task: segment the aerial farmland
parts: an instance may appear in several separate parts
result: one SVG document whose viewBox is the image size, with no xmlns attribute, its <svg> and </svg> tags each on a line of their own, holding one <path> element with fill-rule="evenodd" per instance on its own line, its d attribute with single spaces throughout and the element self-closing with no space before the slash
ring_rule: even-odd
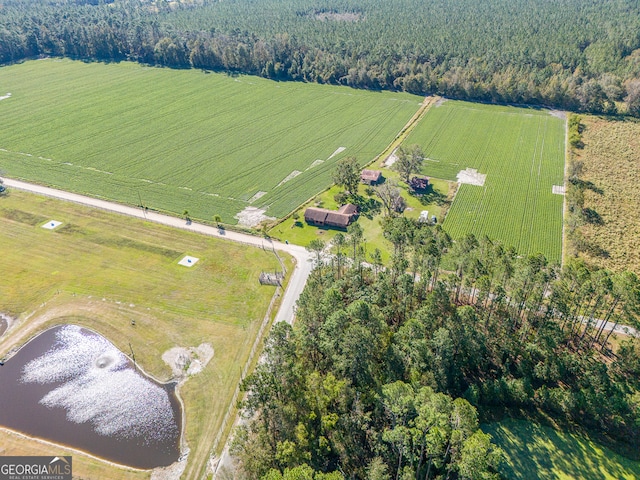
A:
<svg viewBox="0 0 640 480">
<path fill-rule="evenodd" d="M 508 107 L 455 101 L 446 101 L 433 107 L 408 137 L 406 144 L 419 144 L 424 150 L 426 158 L 422 170 L 425 175 L 461 183 L 444 223 L 445 229 L 456 239 L 470 232 L 478 237 L 486 235 L 516 249 L 521 254 L 543 253 L 550 260 L 560 262 L 562 248 L 562 221 L 565 142 L 565 120 L 557 113 L 542 109 Z"/>
<path fill-rule="evenodd" d="M 225 224 L 254 224 L 265 218 L 280 218 L 331 183 L 330 174 L 338 159 L 355 155 L 361 163 L 372 159 L 389 144 L 420 106 L 422 97 L 406 94 L 359 91 L 343 87 L 297 83 L 282 83 L 248 76 L 152 68 L 130 63 L 110 64 L 86 63 L 57 59 L 46 59 L 5 67 L 0 72 L 0 89 L 6 98 L 0 102 L 0 115 L 4 119 L 0 139 L 0 170 L 10 177 L 26 179 L 73 191 L 180 215 L 186 212 L 194 219 L 209 220 L 218 215 Z"/>
</svg>

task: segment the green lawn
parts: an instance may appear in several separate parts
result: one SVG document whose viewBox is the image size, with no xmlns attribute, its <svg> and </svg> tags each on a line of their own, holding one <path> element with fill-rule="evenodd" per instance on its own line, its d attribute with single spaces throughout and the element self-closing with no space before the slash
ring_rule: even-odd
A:
<svg viewBox="0 0 640 480">
<path fill-rule="evenodd" d="M 478 236 L 487 235 L 517 249 L 520 254 L 544 253 L 550 261 L 560 262 L 562 247 L 562 213 L 563 197 L 552 193 L 552 185 L 563 185 L 565 145 L 565 122 L 544 110 L 478 104 L 450 100 L 431 108 L 405 141 L 405 145 L 418 144 L 423 147 L 426 157 L 423 173 L 432 177 L 455 180 L 459 171 L 472 168 L 487 176 L 483 186 L 461 184 L 444 224 L 445 229 L 456 239 L 470 232 Z"/>
<path fill-rule="evenodd" d="M 371 92 L 333 86 L 289 82 L 282 83 L 254 77 L 148 67 L 131 63 L 108 64 L 79 62 L 63 59 L 44 59 L 0 68 L 0 96 L 12 95 L 0 101 L 0 168 L 7 176 L 40 182 L 66 189 L 180 214 L 187 210 L 193 218 L 208 220 L 219 214 L 225 223 L 236 224 L 235 215 L 247 207 L 266 208 L 269 216 L 282 217 L 329 185 L 334 163 L 345 156 L 356 156 L 363 165 L 382 151 L 420 107 L 423 98 L 407 94 Z"/>
<path fill-rule="evenodd" d="M 337 209 L 341 206 L 334 201 L 334 196 L 343 190 L 335 185 L 301 207 L 297 212 L 299 216 L 298 221 L 290 217 L 269 230 L 269 234 L 281 240 L 300 245 L 307 246 L 313 240 L 317 238 L 328 244 L 340 230 L 307 225 L 304 220 L 304 212 L 308 207 L 317 206 L 329 209 Z M 410 195 L 406 184 L 398 182 L 401 193 L 407 204 L 407 209 L 402 214 L 407 217 L 417 219 L 423 210 L 429 211 L 429 216 L 434 215 L 441 221 L 451 182 L 435 179 L 432 182 L 432 194 L 423 200 L 418 197 Z M 390 258 L 390 243 L 384 239 L 381 223 L 383 217 L 381 212 L 377 212 L 372 215 L 360 215 L 357 221 L 364 230 L 364 244 L 366 251 L 366 260 L 371 261 L 370 255 L 378 248 L 381 252 L 383 262 L 387 263 Z M 386 169 L 384 175 L 389 179 L 398 180 L 398 173 Z M 372 198 L 366 194 L 365 185 L 359 185 L 359 195 L 366 199 L 370 198 L 376 199 L 375 194 Z"/>
<path fill-rule="evenodd" d="M 584 437 L 559 431 L 524 420 L 507 419 L 503 421 L 482 426 L 483 431 L 492 435 L 492 441 L 501 447 L 506 452 L 506 461 L 502 464 L 501 473 L 504 477 L 513 480 L 557 479 L 568 480 L 582 479 L 589 480 L 631 480 L 640 478 L 640 462 L 630 460 Z"/>
<path fill-rule="evenodd" d="M 0 278 L 0 312 L 19 318 L 19 324 L 0 337 L 0 359 L 11 348 L 22 343 L 38 331 L 52 325 L 70 322 L 95 329 L 124 351 L 134 348 L 137 362 L 146 371 L 163 380 L 170 378 L 171 371 L 161 358 L 163 353 L 174 346 L 195 347 L 206 341 L 214 347 L 214 357 L 207 367 L 179 388 L 186 414 L 186 440 L 191 450 L 187 466 L 188 478 L 199 478 L 246 361 L 275 290 L 272 286 L 259 286 L 259 272 L 280 270 L 280 264 L 272 253 L 135 219 L 48 198 L 11 190 L 8 196 L 0 196 L 0 251 L 2 255 L 2 274 Z M 85 478 L 129 479 L 127 472 L 78 455 L 74 460 L 74 472 Z M 29 444 L 16 440 L 1 447 L 3 454 L 37 454 Z M 183 267 L 177 263 L 186 254 L 200 258 L 192 268 Z M 51 218 L 64 223 L 52 231 L 40 227 Z"/>
</svg>

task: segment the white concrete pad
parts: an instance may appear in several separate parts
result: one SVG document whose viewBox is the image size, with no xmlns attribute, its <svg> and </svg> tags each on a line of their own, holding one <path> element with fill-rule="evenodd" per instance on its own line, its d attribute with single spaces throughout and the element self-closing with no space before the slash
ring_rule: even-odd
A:
<svg viewBox="0 0 640 480">
<path fill-rule="evenodd" d="M 566 193 L 565 186 L 563 185 L 553 185 L 552 188 L 552 193 L 554 194 L 563 195 Z"/>
<path fill-rule="evenodd" d="M 194 257 L 190 256 L 186 256 L 178 262 L 180 266 L 181 265 L 188 267 L 192 267 L 194 265 L 198 262 L 199 258 Z"/>
<path fill-rule="evenodd" d="M 476 169 L 468 168 L 461 171 L 457 174 L 457 178 L 458 182 L 462 184 L 466 184 L 478 186 L 484 186 L 486 178 L 486 174 L 480 174 Z"/>
<path fill-rule="evenodd" d="M 58 221 L 52 220 L 51 220 L 42 225 L 42 228 L 53 230 L 54 229 L 62 224 L 63 223 Z"/>
</svg>

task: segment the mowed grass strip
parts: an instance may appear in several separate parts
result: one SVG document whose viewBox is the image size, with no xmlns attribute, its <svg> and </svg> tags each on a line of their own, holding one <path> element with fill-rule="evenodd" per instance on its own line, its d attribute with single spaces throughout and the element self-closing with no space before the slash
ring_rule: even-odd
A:
<svg viewBox="0 0 640 480">
<path fill-rule="evenodd" d="M 234 216 L 248 206 L 267 208 L 267 215 L 280 218 L 329 185 L 335 162 L 346 156 L 355 156 L 364 164 L 383 150 L 420 106 L 423 97 L 403 94 L 360 91 L 343 87 L 298 83 L 281 83 L 253 77 L 147 67 L 125 62 L 118 64 L 83 63 L 64 59 L 45 59 L 0 68 L 0 92 L 12 94 L 0 103 L 0 116 L 4 121 L 0 134 L 0 168 L 8 175 L 127 203 L 180 214 L 187 210 L 193 218 L 208 220 L 219 214 L 225 223 L 236 223 Z"/>
<path fill-rule="evenodd" d="M 585 479 L 596 480 L 631 480 L 640 478 L 640 462 L 630 460 L 585 437 L 567 432 L 563 432 L 527 421 L 507 419 L 503 421 L 482 426 L 482 430 L 492 435 L 492 441 L 505 451 L 506 459 L 499 470 L 505 479 L 520 480 L 554 479 L 563 480 Z"/>
<path fill-rule="evenodd" d="M 552 115 L 548 111 L 454 101 L 447 101 L 431 108 L 404 143 L 410 145 L 416 143 L 422 146 L 427 158 L 424 164 L 423 173 L 430 176 L 455 181 L 457 173 L 470 167 L 487 176 L 483 187 L 462 184 L 444 222 L 444 228 L 456 239 L 470 232 L 477 236 L 487 235 L 517 249 L 520 254 L 543 253 L 551 261 L 560 262 L 562 249 L 562 196 L 552 194 L 552 185 L 563 185 L 565 125 L 564 120 Z"/>
<path fill-rule="evenodd" d="M 273 253 L 98 210 L 13 190 L 0 199 L 0 251 L 2 255 L 2 274 L 0 278 L 0 311 L 18 319 L 20 324 L 0 337 L 0 359 L 13 346 L 20 345 L 43 328 L 62 323 L 74 323 L 94 329 L 116 344 L 122 351 L 128 353 L 132 344 L 138 365 L 162 381 L 170 378 L 171 372 L 160 356 L 171 347 L 195 347 L 206 341 L 214 347 L 214 358 L 201 373 L 190 378 L 179 390 L 185 404 L 187 444 L 191 450 L 187 467 L 188 478 L 199 478 L 252 346 L 275 290 L 269 286 L 260 286 L 258 278 L 261 271 L 281 270 Z M 81 456 L 75 456 L 73 471 L 83 478 L 131 478 L 127 472 Z M 4 455 L 33 453 L 33 444 L 13 437 L 4 447 Z M 177 263 L 186 254 L 199 258 L 199 262 L 190 269 Z M 40 226 L 51 219 L 63 222 L 57 229 L 47 230 Z M 291 271 L 290 258 L 285 257 Z"/>
</svg>

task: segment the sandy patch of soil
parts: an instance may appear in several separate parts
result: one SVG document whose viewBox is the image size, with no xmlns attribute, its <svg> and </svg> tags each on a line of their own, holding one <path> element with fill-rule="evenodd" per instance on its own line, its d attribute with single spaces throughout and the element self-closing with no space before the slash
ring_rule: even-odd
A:
<svg viewBox="0 0 640 480">
<path fill-rule="evenodd" d="M 440 98 L 439 101 L 438 99 L 434 105 L 435 108 L 437 108 L 439 107 L 447 101 L 449 100 L 445 98 Z"/>
<path fill-rule="evenodd" d="M 335 156 L 341 153 L 346 150 L 346 147 L 338 147 L 334 152 L 334 153 L 329 156 L 327 160 L 329 160 Z"/>
<path fill-rule="evenodd" d="M 396 154 L 397 148 L 392 151 L 392 152 L 385 160 L 382 165 L 384 167 L 391 167 L 398 159 L 397 155 Z"/>
<path fill-rule="evenodd" d="M 486 174 L 481 174 L 475 169 L 468 168 L 461 171 L 456 176 L 459 183 L 472 185 L 479 186 L 483 186 L 485 182 L 486 178 Z"/>
<path fill-rule="evenodd" d="M 263 196 L 267 194 L 267 192 L 263 191 L 259 191 L 247 201 L 249 202 L 247 203 L 252 203 L 257 200 L 261 198 Z"/>
<path fill-rule="evenodd" d="M 280 186 L 294 178 L 302 173 L 303 172 L 297 171 L 299 170 L 294 170 L 278 184 L 276 188 Z"/>
<path fill-rule="evenodd" d="M 183 473 L 186 467 L 189 450 L 188 448 L 185 448 L 183 452 L 178 461 L 166 467 L 159 468 L 153 469 L 151 476 L 151 480 L 179 480 Z"/>
<path fill-rule="evenodd" d="M 324 163 L 324 161 L 319 159 L 317 160 L 316 160 L 306 169 L 308 170 L 323 163 Z"/>
<path fill-rule="evenodd" d="M 14 319 L 6 314 L 0 313 L 0 336 L 1 336 L 13 325 L 14 321 Z"/>
<path fill-rule="evenodd" d="M 175 379 L 183 379 L 189 376 L 196 375 L 202 371 L 213 357 L 214 353 L 213 347 L 209 343 L 204 343 L 196 347 L 191 347 L 187 348 L 181 347 L 175 347 L 170 349 L 163 353 L 162 359 L 171 369 Z"/>
<path fill-rule="evenodd" d="M 564 120 L 568 117 L 567 116 L 566 112 L 557 110 L 550 110 L 549 113 L 553 116 Z"/>
<path fill-rule="evenodd" d="M 552 193 L 555 194 L 561 195 L 565 195 L 565 187 L 564 185 L 558 186 L 560 185 L 553 185 L 552 188 Z"/>
<path fill-rule="evenodd" d="M 266 210 L 255 207 L 247 207 L 233 217 L 238 220 L 239 225 L 249 227 L 253 227 L 258 225 L 264 221 L 268 221 L 275 220 L 275 217 L 270 217 L 265 215 Z"/>
</svg>

